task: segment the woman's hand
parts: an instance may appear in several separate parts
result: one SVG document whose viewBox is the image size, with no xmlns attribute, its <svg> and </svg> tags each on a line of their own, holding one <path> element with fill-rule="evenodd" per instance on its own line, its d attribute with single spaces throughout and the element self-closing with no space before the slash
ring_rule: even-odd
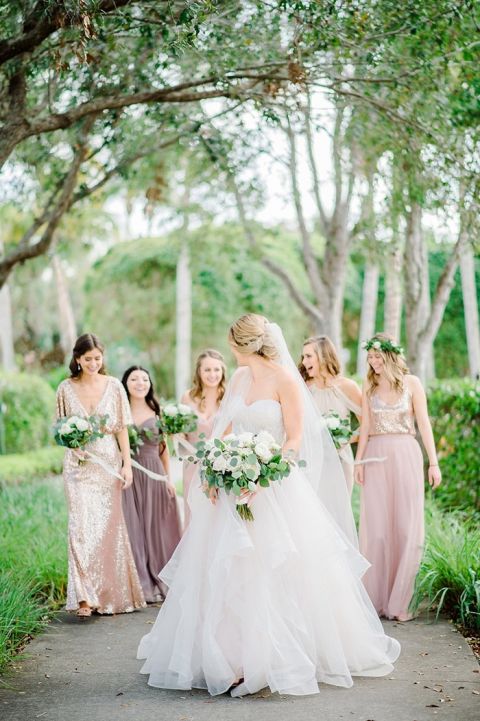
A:
<svg viewBox="0 0 480 721">
<path fill-rule="evenodd" d="M 167 493 L 170 498 L 175 498 L 176 496 L 176 489 L 174 485 L 169 481 L 168 481 L 166 485 L 167 487 Z"/>
<path fill-rule="evenodd" d="M 124 466 L 122 469 L 121 474 L 123 478 L 122 489 L 124 490 L 128 488 L 132 485 L 133 480 L 133 476 L 131 466 Z"/>
<path fill-rule="evenodd" d="M 215 505 L 217 501 L 218 497 L 218 489 L 213 486 L 209 488 L 208 496 L 213 505 Z"/>
<path fill-rule="evenodd" d="M 428 469 L 428 481 L 432 489 L 436 489 L 441 483 L 442 477 L 440 469 L 438 465 L 430 465 Z"/>
<path fill-rule="evenodd" d="M 363 485 L 364 483 L 364 466 L 362 465 L 355 465 L 354 468 L 354 478 L 355 482 L 359 485 Z"/>
</svg>

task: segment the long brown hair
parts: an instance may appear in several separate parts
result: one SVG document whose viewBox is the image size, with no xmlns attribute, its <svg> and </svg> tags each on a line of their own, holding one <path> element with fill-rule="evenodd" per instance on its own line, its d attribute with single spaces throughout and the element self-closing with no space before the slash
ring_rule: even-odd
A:
<svg viewBox="0 0 480 721">
<path fill-rule="evenodd" d="M 87 352 L 97 349 L 104 355 L 104 346 L 96 335 L 88 333 L 78 337 L 72 352 L 72 357 L 69 365 L 69 369 L 71 374 L 70 378 L 78 378 L 81 374 L 81 369 L 79 366 L 78 359 Z M 106 375 L 107 373 L 105 363 L 103 358 L 99 374 Z"/>
<path fill-rule="evenodd" d="M 318 335 L 306 339 L 303 344 L 303 347 L 310 344 L 314 347 L 314 351 L 317 357 L 320 369 L 325 369 L 330 376 L 337 377 L 341 371 L 341 364 L 335 346 L 328 336 L 324 335 Z M 298 369 L 303 378 L 307 382 L 311 379 L 306 370 L 301 359 L 298 365 Z"/>
<path fill-rule="evenodd" d="M 383 359 L 384 363 L 384 374 L 392 389 L 400 394 L 404 391 L 404 376 L 409 373 L 409 369 L 402 355 L 388 350 L 384 350 L 380 349 L 372 349 L 375 353 L 379 353 Z M 379 383 L 378 376 L 373 370 L 372 366 L 368 363 L 367 378 L 367 395 L 373 395 Z M 393 337 L 383 332 L 378 332 L 373 336 L 372 340 L 377 340 L 381 342 L 387 340 L 394 341 Z"/>
<path fill-rule="evenodd" d="M 217 401 L 219 404 L 225 394 L 226 380 L 226 373 L 227 371 L 224 359 L 221 353 L 214 349 L 206 349 L 197 356 L 196 365 L 192 382 L 192 387 L 189 392 L 189 394 L 192 400 L 199 400 L 198 406 L 201 411 L 205 409 L 205 405 L 204 388 L 201 380 L 200 371 L 202 361 L 207 358 L 211 358 L 219 361 L 222 367 L 222 377 L 217 389 Z"/>
</svg>

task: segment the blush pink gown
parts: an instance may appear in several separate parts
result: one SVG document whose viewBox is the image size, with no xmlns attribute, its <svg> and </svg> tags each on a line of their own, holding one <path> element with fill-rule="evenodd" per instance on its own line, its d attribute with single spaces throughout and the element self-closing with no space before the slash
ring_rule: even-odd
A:
<svg viewBox="0 0 480 721">
<path fill-rule="evenodd" d="M 183 487 L 184 509 L 184 533 L 189 523 L 191 515 L 190 507 L 188 501 L 188 496 L 190 489 L 192 480 L 198 468 L 196 464 L 184 461 L 183 468 Z M 198 423 L 196 431 L 186 434 L 186 440 L 193 445 L 200 440 L 200 435 L 204 435 L 206 439 L 210 438 L 212 432 L 216 414 L 207 419 L 199 413 L 197 408 L 191 403 L 188 403 L 197 415 L 198 419 Z"/>
<path fill-rule="evenodd" d="M 375 393 L 370 399 L 370 434 L 364 458 L 374 457 L 387 458 L 382 462 L 365 463 L 364 482 L 361 493 L 361 510 L 359 535 L 361 552 L 372 564 L 362 580 L 379 615 L 400 620 L 410 620 L 409 605 L 412 597 L 415 579 L 421 559 L 424 540 L 424 484 L 422 452 L 416 438 L 411 393 L 406 387 L 398 402 L 392 405 L 386 403 Z"/>
</svg>

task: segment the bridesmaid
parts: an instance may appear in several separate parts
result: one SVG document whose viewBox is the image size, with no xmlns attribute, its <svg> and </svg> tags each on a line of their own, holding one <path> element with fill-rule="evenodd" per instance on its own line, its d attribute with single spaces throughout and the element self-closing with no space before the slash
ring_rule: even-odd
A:
<svg viewBox="0 0 480 721">
<path fill-rule="evenodd" d="M 192 388 L 187 391 L 181 399 L 182 403 L 190 406 L 198 416 L 198 423 L 197 430 L 184 435 L 191 444 L 198 442 L 201 433 L 208 439 L 212 432 L 215 416 L 225 392 L 226 378 L 226 366 L 222 354 L 213 349 L 208 349 L 199 354 L 192 383 Z M 190 508 L 188 502 L 188 495 L 192 479 L 197 469 L 197 465 L 184 461 L 183 486 L 185 515 L 184 526 L 186 530 L 190 519 Z"/>
<path fill-rule="evenodd" d="M 322 415 L 336 412 L 343 419 L 350 419 L 351 411 L 360 419 L 362 394 L 357 382 L 340 375 L 341 365 L 335 347 L 330 339 L 324 335 L 318 335 L 307 339 L 304 343 L 301 363 L 299 365 L 299 370 L 310 390 L 317 406 Z M 351 496 L 353 485 L 353 455 L 350 442 L 337 450 L 341 461 L 348 489 Z"/>
<path fill-rule="evenodd" d="M 102 614 L 112 614 L 132 611 L 145 605 L 122 511 L 122 491 L 132 484 L 132 475 L 127 426 L 131 421 L 129 405 L 122 385 L 116 378 L 106 375 L 104 360 L 104 347 L 94 334 L 84 334 L 76 340 L 70 365 L 71 376 L 59 385 L 56 396 L 56 408 L 57 418 L 75 415 L 83 417 L 108 415 L 106 423 L 106 435 L 87 444 L 86 449 L 97 456 L 115 472 L 123 477 L 123 484 L 107 470 L 91 461 L 80 463 L 77 454 L 66 448 L 63 471 L 69 518 L 68 531 L 68 565 L 67 610 L 75 610 L 77 615 L 84 618 L 90 616 L 94 610 Z"/>
<path fill-rule="evenodd" d="M 360 551 L 373 564 L 364 576 L 364 584 L 379 615 L 402 621 L 410 620 L 409 606 L 421 558 L 424 539 L 424 486 L 422 453 L 415 436 L 415 419 L 429 460 L 428 481 L 434 489 L 442 482 L 427 407 L 425 392 L 418 378 L 410 374 L 403 357 L 403 349 L 384 333 L 378 333 L 366 343 L 368 369 L 362 402 L 362 417 L 356 461 L 372 458 L 372 462 L 355 466 L 355 481 L 361 485 Z"/>
<path fill-rule="evenodd" d="M 163 601 L 167 589 L 157 576 L 169 560 L 181 538 L 181 530 L 175 488 L 171 482 L 156 481 L 134 467 L 133 472 L 133 485 L 123 494 L 123 509 L 135 560 L 143 591 L 147 602 Z M 149 372 L 140 366 L 134 365 L 125 371 L 122 382 L 129 400 L 134 423 L 140 431 L 143 444 L 134 458 L 141 465 L 159 475 L 169 475 L 169 458 L 167 446 L 160 436 L 157 424 L 160 411 Z"/>
</svg>

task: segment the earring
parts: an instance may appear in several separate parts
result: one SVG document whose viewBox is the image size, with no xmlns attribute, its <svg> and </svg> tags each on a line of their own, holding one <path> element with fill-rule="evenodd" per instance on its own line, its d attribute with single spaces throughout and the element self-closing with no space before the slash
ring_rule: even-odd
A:
<svg viewBox="0 0 480 721">
<path fill-rule="evenodd" d="M 77 364 L 77 370 L 81 371 L 79 370 L 81 370 L 81 365 L 79 364 Z"/>
</svg>

